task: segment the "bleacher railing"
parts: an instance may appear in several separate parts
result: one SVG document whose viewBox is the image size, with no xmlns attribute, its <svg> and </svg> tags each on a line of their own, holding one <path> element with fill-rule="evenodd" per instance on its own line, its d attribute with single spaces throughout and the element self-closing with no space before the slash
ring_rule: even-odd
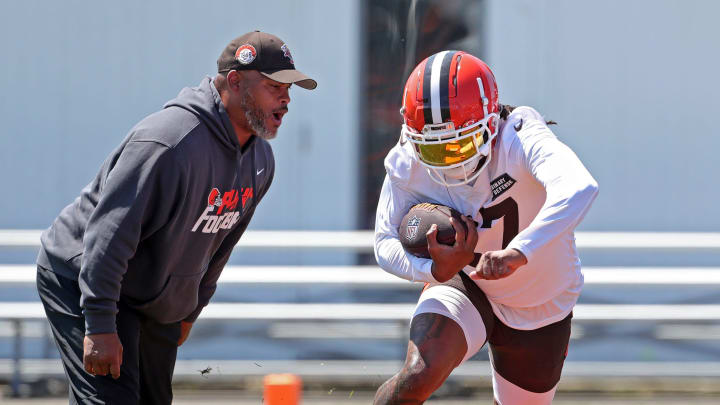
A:
<svg viewBox="0 0 720 405">
<path fill-rule="evenodd" d="M 238 320 L 243 319 L 286 320 L 395 320 L 407 322 L 414 305 L 389 303 L 325 303 L 321 304 L 235 303 L 211 303 L 203 312 L 200 319 Z M 398 279 L 382 271 L 376 266 L 227 266 L 220 279 L 220 283 L 269 284 L 290 284 L 319 283 L 369 286 L 373 288 L 420 288 L 418 284 Z M 576 232 L 576 243 L 579 249 L 604 249 L 613 251 L 640 250 L 676 251 L 683 254 L 692 251 L 720 250 L 720 233 Z M 373 253 L 373 231 L 247 231 L 236 248 L 249 249 L 296 249 L 339 250 L 360 253 Z M 707 285 L 720 285 L 720 267 L 631 267 L 583 267 L 586 284 Z M 709 304 L 693 305 L 586 305 L 575 307 L 574 319 L 605 322 L 616 320 L 691 320 L 720 321 L 720 305 Z M 39 302 L 0 302 L 0 318 L 13 322 L 15 339 L 12 359 L 0 359 L 0 374 L 12 373 L 13 388 L 16 389 L 22 378 L 22 373 L 49 372 L 40 360 L 22 360 L 22 325 L 23 321 L 44 319 L 44 312 Z M 41 230 L 0 230 L 0 248 L 39 248 Z M 0 264 L 0 284 L 34 282 L 35 266 L 29 263 L 22 265 Z M 248 375 L 259 372 L 255 368 L 242 366 L 253 362 L 229 362 L 224 370 L 226 375 Z M 700 368 L 671 366 L 678 370 L 706 370 L 703 375 L 720 375 L 720 363 L 704 363 Z M 396 367 L 395 362 L 388 361 L 380 362 L 363 362 L 364 369 L 375 367 L 391 373 Z M 316 373 L 317 363 L 287 360 L 298 368 L 299 373 Z M 649 372 L 661 375 L 666 371 L 655 364 L 642 365 L 634 364 L 640 374 Z M 179 360 L 177 370 L 178 375 L 195 370 L 197 361 L 184 363 Z M 567 371 L 577 370 L 579 374 L 593 373 L 582 363 L 566 366 Z M 487 364 L 466 364 L 457 373 L 478 368 L 487 368 Z M 626 364 L 616 370 L 635 370 L 632 364 Z M 328 365 L 322 372 L 339 373 Z M 336 368 L 344 367 L 338 361 Z M 709 374 L 707 370 L 718 370 Z M 336 363 L 328 360 L 327 365 Z"/>
</svg>

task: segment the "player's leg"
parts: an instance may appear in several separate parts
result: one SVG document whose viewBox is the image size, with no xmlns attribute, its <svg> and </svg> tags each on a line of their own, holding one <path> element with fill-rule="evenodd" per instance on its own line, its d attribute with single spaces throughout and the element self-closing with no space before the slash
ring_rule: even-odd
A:
<svg viewBox="0 0 720 405">
<path fill-rule="evenodd" d="M 177 344 L 180 337 L 180 322 L 168 324 L 161 324 L 151 320 L 144 320 L 139 344 L 140 352 L 140 404 L 156 405 L 171 404 L 173 396 L 172 391 L 172 380 L 178 348 Z"/>
<path fill-rule="evenodd" d="M 375 397 L 374 404 L 421 404 L 441 385 L 450 373 L 462 360 L 465 354 L 467 346 L 461 328 L 454 321 L 442 315 L 425 313 L 414 317 L 412 322 L 406 360 L 403 369 L 383 384 L 378 390 Z"/>
<path fill-rule="evenodd" d="M 375 397 L 375 404 L 421 404 L 444 382 L 454 368 L 476 353 L 486 341 L 486 328 L 480 313 L 466 292 L 449 285 L 435 285 L 424 290 L 419 300 L 411 325 L 407 356 L 403 368 L 379 388 Z M 462 285 L 462 280 L 458 276 L 448 284 Z"/>
<path fill-rule="evenodd" d="M 500 405 L 512 405 L 529 404 L 538 405 L 551 404 L 560 378 L 562 369 L 567 354 L 572 314 L 560 321 L 535 330 L 518 330 L 510 328 L 497 321 L 494 332 L 490 338 L 490 351 L 493 368 L 493 386 L 496 403 Z"/>
</svg>

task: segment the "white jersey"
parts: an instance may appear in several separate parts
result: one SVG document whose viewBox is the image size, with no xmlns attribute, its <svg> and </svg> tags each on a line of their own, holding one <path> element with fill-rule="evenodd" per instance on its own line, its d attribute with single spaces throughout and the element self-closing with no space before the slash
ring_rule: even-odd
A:
<svg viewBox="0 0 720 405">
<path fill-rule="evenodd" d="M 499 319 L 508 326 L 518 329 L 531 330 L 562 320 L 572 311 L 584 282 L 575 243 L 574 230 L 586 213 L 597 194 L 597 183 L 573 152 L 556 138 L 538 112 L 529 107 L 518 107 L 502 122 L 490 163 L 472 185 L 445 187 L 433 181 L 425 168 L 417 161 L 410 142 L 400 141 L 385 158 L 386 176 L 377 208 L 375 235 L 375 253 L 378 264 L 385 270 L 407 280 L 437 283 L 431 273 L 432 260 L 416 257 L 404 251 L 398 238 L 398 228 L 403 217 L 413 204 L 429 202 L 450 206 L 480 223 L 476 252 L 499 250 L 505 247 L 517 249 L 527 257 L 528 263 L 506 278 L 495 280 L 480 280 L 476 282 L 486 295 Z M 475 268 L 467 266 L 462 270 L 469 274 Z"/>
</svg>

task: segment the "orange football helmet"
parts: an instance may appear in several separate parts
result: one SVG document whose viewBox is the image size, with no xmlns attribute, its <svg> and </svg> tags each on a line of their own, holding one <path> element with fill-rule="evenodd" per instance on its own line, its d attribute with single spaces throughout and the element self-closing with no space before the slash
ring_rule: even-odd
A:
<svg viewBox="0 0 720 405">
<path fill-rule="evenodd" d="M 455 186 L 471 182 L 486 168 L 492 157 L 492 142 L 498 131 L 500 106 L 498 100 L 498 89 L 493 73 L 483 61 L 472 55 L 461 51 L 442 51 L 423 60 L 413 71 L 407 81 L 404 92 L 402 114 L 404 118 L 403 137 L 413 144 L 417 160 L 426 167 L 431 178 L 438 183 L 447 186 Z"/>
</svg>

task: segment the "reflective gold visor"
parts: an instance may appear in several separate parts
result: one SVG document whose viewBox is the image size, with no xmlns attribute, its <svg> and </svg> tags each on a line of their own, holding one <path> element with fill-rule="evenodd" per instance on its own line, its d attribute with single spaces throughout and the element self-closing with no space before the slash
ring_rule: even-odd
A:
<svg viewBox="0 0 720 405">
<path fill-rule="evenodd" d="M 473 138 L 476 138 L 479 146 L 483 144 L 483 131 L 479 131 L 475 136 L 471 136 L 455 141 L 433 144 L 415 144 L 419 156 L 422 161 L 433 166 L 448 166 L 466 161 L 477 153 L 477 149 L 473 143 Z"/>
</svg>

